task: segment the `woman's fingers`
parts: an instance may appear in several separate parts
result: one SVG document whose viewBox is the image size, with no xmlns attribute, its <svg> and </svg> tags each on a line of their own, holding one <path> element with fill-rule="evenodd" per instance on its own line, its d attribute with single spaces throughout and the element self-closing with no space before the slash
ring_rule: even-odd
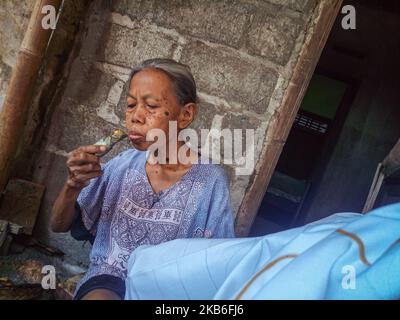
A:
<svg viewBox="0 0 400 320">
<path fill-rule="evenodd" d="M 90 180 L 84 181 L 85 182 L 75 181 L 71 179 L 67 179 L 67 182 L 66 182 L 68 186 L 74 188 L 81 189 L 89 185 L 90 184 Z"/>
<path fill-rule="evenodd" d="M 70 187 L 78 189 L 81 189 L 89 185 L 90 181 L 83 182 L 79 182 L 69 179 L 68 178 L 66 184 Z"/>
<path fill-rule="evenodd" d="M 68 185 L 74 188 L 82 188 L 88 185 L 90 181 L 89 180 L 102 175 L 101 167 L 99 162 L 99 158 L 94 154 L 105 151 L 105 146 L 100 146 L 91 145 L 87 146 L 84 146 L 74 150 L 68 154 L 68 158 L 66 163 L 68 168 L 69 173 L 69 177 L 67 181 Z"/>
<path fill-rule="evenodd" d="M 89 145 L 87 146 L 83 146 L 76 149 L 70 152 L 68 155 L 69 158 L 76 158 L 85 157 L 82 155 L 86 154 L 95 156 L 95 154 L 103 152 L 107 149 L 106 148 L 105 146 L 95 145 Z M 90 158 L 94 159 L 91 157 L 90 157 Z"/>
<path fill-rule="evenodd" d="M 81 173 L 87 173 L 95 171 L 100 171 L 101 169 L 101 168 L 100 164 L 94 163 L 91 163 L 87 164 L 74 166 L 70 166 L 69 169 L 72 172 L 76 174 Z"/>
<path fill-rule="evenodd" d="M 87 145 L 89 146 L 83 146 L 77 149 L 78 150 L 85 153 L 94 154 L 98 153 L 103 152 L 106 150 L 105 146 L 91 145 Z"/>
<path fill-rule="evenodd" d="M 68 167 L 85 164 L 89 163 L 98 164 L 99 162 L 99 158 L 92 154 L 81 151 L 78 150 L 71 152 L 69 156 L 67 161 L 67 165 Z"/>
<path fill-rule="evenodd" d="M 86 187 L 89 183 L 91 179 L 101 176 L 102 174 L 99 158 L 95 156 L 96 153 L 103 152 L 105 148 L 104 146 L 96 146 L 87 146 L 81 147 L 73 151 L 68 154 L 67 164 L 69 175 L 67 182 L 67 184 L 71 187 L 80 189 Z"/>
<path fill-rule="evenodd" d="M 92 179 L 98 177 L 102 175 L 102 171 L 92 171 L 94 172 L 86 173 L 76 173 L 70 172 L 69 179 L 67 180 L 67 184 L 72 187 L 77 188 L 82 188 L 86 186 L 90 183 L 90 179 Z"/>
<path fill-rule="evenodd" d="M 71 179 L 78 182 L 84 182 L 91 179 L 102 175 L 102 172 L 100 171 L 92 171 L 94 172 L 86 173 L 77 173 L 72 175 Z"/>
</svg>

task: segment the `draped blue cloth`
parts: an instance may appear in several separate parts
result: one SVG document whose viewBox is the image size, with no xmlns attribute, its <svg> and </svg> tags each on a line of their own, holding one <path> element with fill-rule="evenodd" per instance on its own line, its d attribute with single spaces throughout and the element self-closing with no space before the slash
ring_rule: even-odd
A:
<svg viewBox="0 0 400 320">
<path fill-rule="evenodd" d="M 339 213 L 302 227 L 256 238 L 214 239 L 185 239 L 175 240 L 154 246 L 142 246 L 135 250 L 128 261 L 128 274 L 126 282 L 126 299 L 400 299 L 400 203 L 376 209 L 365 215 L 354 213 Z"/>
</svg>

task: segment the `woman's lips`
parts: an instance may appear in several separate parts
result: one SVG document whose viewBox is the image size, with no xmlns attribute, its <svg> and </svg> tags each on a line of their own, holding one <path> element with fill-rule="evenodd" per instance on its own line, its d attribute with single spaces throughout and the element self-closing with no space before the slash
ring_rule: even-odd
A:
<svg viewBox="0 0 400 320">
<path fill-rule="evenodd" d="M 130 140 L 134 141 L 143 140 L 144 138 L 145 137 L 141 134 L 136 132 L 131 131 L 131 133 L 130 131 L 128 135 L 130 139 Z"/>
</svg>

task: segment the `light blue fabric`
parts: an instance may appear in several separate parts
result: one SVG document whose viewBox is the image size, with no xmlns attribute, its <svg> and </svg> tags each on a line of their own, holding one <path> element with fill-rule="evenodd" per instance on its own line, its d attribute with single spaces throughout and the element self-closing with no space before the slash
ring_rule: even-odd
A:
<svg viewBox="0 0 400 320">
<path fill-rule="evenodd" d="M 228 181 L 222 166 L 207 163 L 203 157 L 199 164 L 193 164 L 187 173 L 176 183 L 167 189 L 157 193 L 154 192 L 147 178 L 145 168 L 147 153 L 129 149 L 114 158 L 101 167 L 104 172 L 102 176 L 91 181 L 90 185 L 82 190 L 77 201 L 81 209 L 83 222 L 88 231 L 96 236 L 90 256 L 90 265 L 87 272 L 78 285 L 77 289 L 91 277 L 103 274 L 113 275 L 125 279 L 128 257 L 138 246 L 146 244 L 157 244 L 178 238 L 207 237 L 234 237 L 233 218 L 230 203 Z"/>
<path fill-rule="evenodd" d="M 351 213 L 340 213 L 302 227 L 257 238 L 175 240 L 160 245 L 139 247 L 130 258 L 128 268 L 126 299 L 400 299 L 400 203 L 375 210 L 366 215 Z"/>
</svg>

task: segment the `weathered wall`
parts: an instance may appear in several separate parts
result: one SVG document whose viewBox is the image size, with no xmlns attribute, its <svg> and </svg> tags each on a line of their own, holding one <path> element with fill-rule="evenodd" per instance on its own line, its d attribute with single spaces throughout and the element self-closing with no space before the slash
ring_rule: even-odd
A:
<svg viewBox="0 0 400 320">
<path fill-rule="evenodd" d="M 400 117 L 400 97 L 399 93 L 400 83 L 399 75 L 400 65 L 399 57 L 400 53 L 400 39 L 394 35 L 400 28 L 399 14 L 364 7 L 356 2 L 357 16 L 357 29 L 353 31 L 344 31 L 337 22 L 332 33 L 334 41 L 330 42 L 323 55 L 319 65 L 326 70 L 334 70 L 343 77 L 353 78 L 360 81 L 360 85 L 350 109 L 340 136 L 327 166 L 307 215 L 307 223 L 337 212 L 345 211 L 358 212 L 362 210 L 365 201 L 377 166 L 393 147 L 400 135 L 399 121 Z M 350 51 L 363 54 L 359 58 L 344 54 L 334 48 L 350 48 Z"/>
<path fill-rule="evenodd" d="M 49 129 L 43 142 L 40 157 L 35 165 L 34 181 L 45 184 L 47 189 L 36 233 L 44 240 L 64 250 L 69 258 L 84 262 L 90 247 L 73 241 L 68 234 L 52 234 L 48 229 L 48 220 L 52 204 L 66 178 L 65 159 L 69 151 L 82 145 L 91 144 L 116 126 L 123 125 L 125 98 L 124 91 L 131 68 L 144 59 L 155 57 L 169 57 L 190 65 L 197 81 L 200 101 L 199 115 L 193 128 L 247 128 L 256 130 L 256 161 L 264 143 L 266 131 L 271 117 L 279 106 L 306 34 L 316 8 L 325 0 L 294 1 L 290 0 L 184 1 L 134 1 L 123 0 L 115 1 L 112 9 L 105 6 L 110 1 L 94 1 L 88 10 L 85 21 L 68 62 L 69 69 L 65 76 L 65 82 L 55 98 L 56 103 Z M 252 176 L 235 176 L 230 167 L 233 206 L 236 211 Z M 104 160 L 106 160 L 129 145 L 122 145 Z"/>
<path fill-rule="evenodd" d="M 2 106 L 7 88 L 11 75 L 11 71 L 15 64 L 19 48 L 29 21 L 30 14 L 33 8 L 34 0 L 21 1 L 9 0 L 2 0 L 0 7 L 0 111 Z"/>
</svg>

